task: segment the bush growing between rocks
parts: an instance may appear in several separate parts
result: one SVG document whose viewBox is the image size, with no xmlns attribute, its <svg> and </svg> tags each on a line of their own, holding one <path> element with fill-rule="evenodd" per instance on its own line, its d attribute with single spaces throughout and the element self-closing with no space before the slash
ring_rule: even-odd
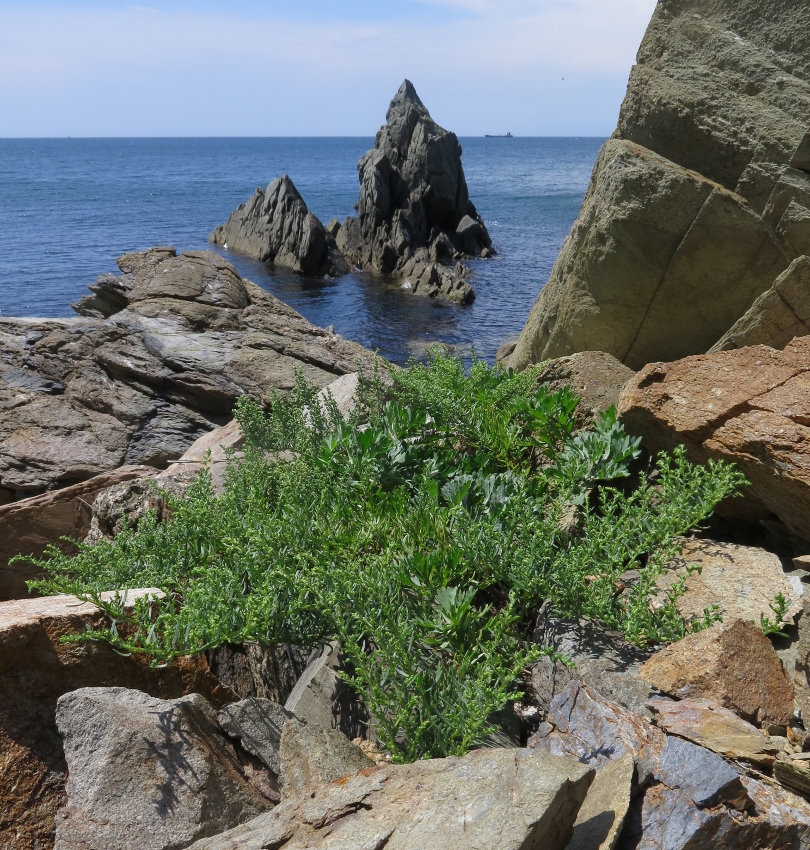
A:
<svg viewBox="0 0 810 850">
<path fill-rule="evenodd" d="M 459 359 L 439 355 L 395 374 L 389 398 L 375 377 L 362 381 L 358 403 L 348 422 L 301 379 L 287 397 L 276 395 L 266 413 L 256 403 L 241 399 L 236 414 L 247 440 L 243 459 L 230 459 L 225 493 L 217 498 L 204 472 L 184 499 L 173 501 L 173 521 L 160 523 L 151 515 L 110 542 L 82 546 L 74 558 L 52 549 L 42 563 L 49 577 L 35 586 L 48 593 L 71 593 L 102 606 L 110 616 L 110 630 L 77 637 L 108 640 L 122 652 L 146 652 L 158 662 L 230 642 L 317 644 L 339 639 L 354 670 L 350 679 L 379 723 L 378 736 L 398 761 L 465 753 L 491 732 L 490 716 L 518 694 L 521 671 L 541 652 L 525 640 L 538 606 L 549 598 L 560 615 L 597 618 L 640 645 L 676 639 L 712 620 L 685 624 L 674 607 L 682 584 L 653 604 L 655 580 L 678 549 L 677 538 L 708 517 L 717 503 L 741 486 L 745 479 L 728 464 L 690 465 L 681 451 L 658 457 L 655 476 L 631 475 L 631 462 L 639 456 L 639 442 L 627 436 L 611 410 L 588 431 L 574 432 L 575 397 L 567 390 L 549 392 L 530 370 L 516 376 L 474 361 L 468 375 Z M 125 614 L 123 597 L 112 603 L 99 598 L 104 590 L 151 586 L 162 588 L 165 599 L 139 601 Z M 639 579 L 625 592 L 619 578 L 627 569 L 638 569 Z"/>
</svg>

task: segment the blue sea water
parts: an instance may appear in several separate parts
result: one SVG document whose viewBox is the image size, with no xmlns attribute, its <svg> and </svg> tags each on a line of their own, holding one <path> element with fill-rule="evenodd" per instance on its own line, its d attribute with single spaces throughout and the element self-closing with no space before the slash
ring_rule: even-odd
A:
<svg viewBox="0 0 810 850">
<path fill-rule="evenodd" d="M 72 316 L 70 306 L 102 272 L 116 271 L 116 256 L 155 245 L 171 245 L 180 250 L 208 248 L 207 235 L 256 189 L 285 172 L 290 175 L 312 211 L 324 221 L 351 214 L 358 195 L 357 159 L 374 144 L 371 138 L 171 138 L 162 139 L 0 139 L 0 316 Z M 579 210 L 602 139 L 586 138 L 461 139 L 470 195 L 485 220 L 499 254 L 494 260 L 472 262 L 475 304 L 461 307 L 409 296 L 387 280 L 359 274 L 328 281 L 306 280 L 222 250 L 239 271 L 321 326 L 333 325 L 336 331 L 401 364 L 437 342 L 470 349 L 491 361 L 502 341 L 519 333 Z"/>
</svg>

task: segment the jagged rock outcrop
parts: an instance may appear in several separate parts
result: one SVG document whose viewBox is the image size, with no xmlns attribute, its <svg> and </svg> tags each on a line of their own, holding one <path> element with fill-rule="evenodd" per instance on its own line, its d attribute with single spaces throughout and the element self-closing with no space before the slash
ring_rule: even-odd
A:
<svg viewBox="0 0 810 850">
<path fill-rule="evenodd" d="M 769 289 L 794 259 L 810 251 L 810 183 L 807 132 L 810 125 L 810 5 L 782 0 L 768 4 L 722 0 L 709 6 L 696 0 L 660 0 L 633 68 L 616 132 L 600 152 L 581 213 L 507 363 L 515 368 L 585 350 L 607 351 L 634 370 L 656 360 L 670 360 L 707 351 L 744 315 L 756 298 Z"/>
<path fill-rule="evenodd" d="M 266 190 L 259 187 L 248 201 L 237 208 L 226 223 L 217 227 L 208 239 L 211 243 L 302 274 L 316 276 L 337 276 L 349 272 L 349 265 L 337 249 L 332 234 L 328 233 L 321 222 L 308 208 L 289 176 L 285 174 L 269 184 Z"/>
<path fill-rule="evenodd" d="M 468 270 L 454 261 L 467 257 L 490 256 L 492 244 L 484 223 L 471 201 L 461 161 L 461 147 L 456 136 L 440 127 L 432 118 L 410 82 L 405 80 L 389 106 L 386 123 L 377 134 L 375 147 L 360 160 L 358 167 L 361 186 L 357 218 L 350 217 L 341 226 L 336 222 L 328 225 L 336 234 L 337 245 L 346 257 L 360 268 L 396 274 L 404 278 L 403 288 L 414 294 L 466 303 L 473 300 L 472 290 L 466 280 Z"/>
<path fill-rule="evenodd" d="M 0 494 L 6 501 L 77 483 L 127 464 L 142 464 L 162 468 L 179 457 L 198 437 L 229 421 L 236 399 L 245 393 L 261 400 L 293 386 L 296 370 L 318 387 L 374 361 L 370 352 L 327 331 L 316 328 L 289 307 L 238 274 L 228 262 L 212 252 L 190 252 L 177 256 L 173 248 L 159 248 L 119 258 L 122 276 L 103 275 L 76 307 L 80 316 L 70 319 L 0 319 Z"/>
</svg>

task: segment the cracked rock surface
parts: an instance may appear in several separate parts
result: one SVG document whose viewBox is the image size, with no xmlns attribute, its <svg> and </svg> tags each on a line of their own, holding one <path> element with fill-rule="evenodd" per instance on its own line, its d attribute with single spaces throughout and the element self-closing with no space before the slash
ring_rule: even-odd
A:
<svg viewBox="0 0 810 850">
<path fill-rule="evenodd" d="M 343 848 L 357 850 L 419 850 L 434 846 L 449 850 L 466 850 L 471 846 L 504 850 L 564 850 L 573 833 L 574 822 L 593 778 L 593 769 L 575 762 L 525 750 L 478 750 L 460 759 L 454 758 L 418 762 L 410 765 L 367 769 L 340 781 L 318 787 L 310 794 L 285 802 L 272 811 L 216 837 L 195 842 L 189 850 L 231 850 Z"/>
<path fill-rule="evenodd" d="M 722 507 L 725 513 L 735 512 L 751 520 L 778 518 L 797 536 L 807 540 L 810 532 L 810 337 L 797 338 L 782 351 L 757 346 L 690 357 L 670 363 L 652 363 L 640 371 L 623 389 L 619 407 L 620 417 L 628 432 L 642 437 L 646 448 L 653 453 L 685 445 L 692 461 L 702 462 L 715 457 L 736 463 L 751 483 L 744 500 L 728 500 Z"/>
<path fill-rule="evenodd" d="M 790 288 L 790 281 L 775 282 L 796 258 L 810 253 L 810 142 L 806 139 L 810 122 L 810 7 L 805 3 L 760 3 L 723 0 L 708 5 L 697 0 L 660 0 L 641 46 L 615 131 L 600 153 L 583 206 L 507 364 L 519 370 L 533 363 L 591 349 L 607 352 L 634 370 L 654 361 L 676 359 L 710 350 L 765 292 Z M 730 348 L 752 343 L 786 344 L 784 310 L 769 318 L 765 304 L 757 307 L 758 320 L 748 319 L 721 344 Z M 803 323 L 803 305 L 796 311 Z"/>
<path fill-rule="evenodd" d="M 261 400 L 293 386 L 296 370 L 319 388 L 373 360 L 373 355 L 362 347 L 316 327 L 255 284 L 241 278 L 229 263 L 212 252 L 188 252 L 178 256 L 172 248 L 154 248 L 142 253 L 124 255 L 118 261 L 122 276 L 104 275 L 91 288 L 93 293 L 74 306 L 80 316 L 64 319 L 0 319 L 0 497 L 7 501 L 74 484 L 130 463 L 162 468 L 179 457 L 200 436 L 229 421 L 236 399 L 245 393 Z"/>
</svg>

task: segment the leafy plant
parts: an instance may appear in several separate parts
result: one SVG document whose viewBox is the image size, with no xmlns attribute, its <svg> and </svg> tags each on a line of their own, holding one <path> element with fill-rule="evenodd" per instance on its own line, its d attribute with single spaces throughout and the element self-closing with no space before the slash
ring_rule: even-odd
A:
<svg viewBox="0 0 810 850">
<path fill-rule="evenodd" d="M 775 596 L 774 601 L 768 604 L 774 616 L 773 620 L 763 614 L 760 615 L 760 623 L 763 633 L 767 636 L 789 637 L 783 630 L 782 626 L 790 604 L 789 600 L 780 592 Z"/>
<path fill-rule="evenodd" d="M 658 457 L 656 478 L 633 477 L 639 447 L 609 410 L 588 430 L 576 432 L 575 395 L 538 385 L 536 372 L 504 373 L 475 360 L 468 373 L 459 359 L 437 354 L 429 362 L 393 372 L 386 382 L 378 373 L 361 380 L 356 409 L 345 422 L 331 398 L 324 400 L 299 377 L 291 393 L 274 395 L 265 407 L 242 398 L 235 412 L 247 440 L 242 459 L 230 458 L 224 494 L 215 495 L 208 473 L 202 473 L 184 499 L 171 500 L 172 520 L 164 523 L 149 515 L 111 541 L 79 546 L 75 557 L 51 548 L 40 562 L 48 577 L 31 585 L 47 593 L 71 593 L 105 607 L 111 626 L 73 639 L 105 639 L 120 651 L 149 653 L 156 663 L 230 642 L 317 644 L 338 639 L 352 664 L 351 680 L 377 721 L 380 738 L 398 761 L 464 752 L 490 734 L 492 713 L 519 695 L 520 672 L 541 652 L 526 639 L 535 611 L 548 599 L 560 615 L 597 618 L 641 645 L 670 640 L 702 625 L 684 623 L 675 606 L 681 586 L 659 600 L 655 581 L 678 549 L 678 538 L 706 519 L 720 500 L 734 493 L 745 479 L 729 465 L 714 462 L 702 468 L 688 463 L 682 450 Z M 102 602 L 103 591 L 152 586 L 164 594 L 126 608 L 123 597 Z M 641 578 L 626 592 L 620 590 L 625 571 L 636 570 Z"/>
</svg>

